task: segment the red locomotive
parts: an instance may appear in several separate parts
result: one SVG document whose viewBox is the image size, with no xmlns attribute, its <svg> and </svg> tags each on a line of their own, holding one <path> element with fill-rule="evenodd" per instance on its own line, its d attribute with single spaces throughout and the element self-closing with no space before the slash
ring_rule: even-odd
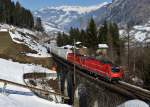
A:
<svg viewBox="0 0 150 107">
<path fill-rule="evenodd" d="M 114 66 L 111 62 L 105 61 L 106 62 L 99 60 L 98 60 L 94 58 L 92 58 L 78 54 L 75 53 L 75 54 L 71 51 L 67 49 L 62 48 L 54 46 L 51 48 L 51 52 L 60 57 L 63 58 L 63 59 L 75 64 L 85 69 L 87 69 L 87 73 L 88 73 L 94 76 L 99 78 L 103 78 L 109 80 L 109 81 L 118 80 L 122 79 L 123 75 L 123 71 L 120 67 Z"/>
<path fill-rule="evenodd" d="M 68 53 L 67 58 L 67 60 L 78 65 L 79 65 L 84 68 L 88 70 L 90 74 L 92 74 L 97 77 L 102 77 L 110 81 L 117 80 L 118 80 L 122 79 L 123 75 L 123 70 L 122 72 L 121 68 L 115 66 L 114 67 L 112 63 L 108 62 L 104 62 L 97 60 L 93 58 L 88 57 L 77 54 L 72 53 Z"/>
</svg>

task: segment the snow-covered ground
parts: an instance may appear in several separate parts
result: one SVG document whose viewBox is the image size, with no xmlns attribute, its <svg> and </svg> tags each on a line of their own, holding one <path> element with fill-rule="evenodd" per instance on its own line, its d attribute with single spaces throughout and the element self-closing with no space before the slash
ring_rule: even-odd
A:
<svg viewBox="0 0 150 107">
<path fill-rule="evenodd" d="M 52 103 L 42 99 L 38 98 L 34 96 L 28 96 L 14 95 L 4 96 L 6 95 L 1 95 L 0 98 L 0 106 L 3 107 L 65 107 L 65 106 L 67 107 L 67 105 L 64 105 Z"/>
<path fill-rule="evenodd" d="M 116 107 L 149 107 L 149 105 L 144 102 L 140 100 L 136 100 L 138 99 L 134 100 L 130 100 L 126 102 L 125 103 L 118 106 Z"/>
<path fill-rule="evenodd" d="M 10 60 L 0 59 L 0 79 L 3 79 L 15 82 L 22 84 L 24 84 L 23 79 L 22 77 L 24 73 L 26 73 L 34 71 L 36 69 L 38 69 L 39 72 L 49 72 L 47 73 L 54 72 L 40 66 L 38 66 L 30 64 L 21 64 L 17 62 L 13 62 Z M 34 94 L 30 96 L 31 95 L 27 95 L 11 94 L 7 95 L 3 94 L 0 94 L 0 107 L 69 107 L 68 105 L 60 104 L 56 104 L 55 102 L 51 102 L 40 98 L 34 95 Z M 32 92 L 28 89 L 22 88 L 17 86 L 9 85 L 7 85 L 6 89 L 18 91 L 28 92 Z M 0 83 L 0 88 L 3 88 L 4 84 L 2 83 Z"/>
<path fill-rule="evenodd" d="M 22 28 L 20 28 L 16 27 L 5 24 L 1 25 L 3 24 L 0 24 L 0 31 L 9 31 L 9 33 L 11 37 L 14 42 L 20 44 L 24 44 L 26 45 L 33 50 L 37 51 L 38 52 L 37 54 L 33 54 L 29 53 L 27 54 L 28 56 L 37 57 L 51 57 L 51 55 L 47 53 L 47 51 L 43 44 L 41 43 L 39 43 L 33 39 L 33 37 L 37 37 L 36 34 L 37 33 L 28 29 Z"/>
<path fill-rule="evenodd" d="M 150 21 L 142 25 L 139 25 L 133 26 L 132 30 L 130 31 L 130 35 L 135 43 L 136 40 L 137 42 L 146 43 L 150 42 Z M 123 36 L 127 36 L 127 32 L 124 30 L 120 30 L 120 34 Z"/>
<path fill-rule="evenodd" d="M 5 29 L 0 29 L 0 32 L 7 32 L 9 30 Z"/>
</svg>

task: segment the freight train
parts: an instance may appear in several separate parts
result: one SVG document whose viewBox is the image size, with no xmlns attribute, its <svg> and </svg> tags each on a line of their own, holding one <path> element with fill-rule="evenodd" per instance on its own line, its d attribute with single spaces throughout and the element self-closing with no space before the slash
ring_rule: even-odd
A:
<svg viewBox="0 0 150 107">
<path fill-rule="evenodd" d="M 94 58 L 89 57 L 85 56 L 75 53 L 74 54 L 71 50 L 62 48 L 60 47 L 54 46 L 50 48 L 51 53 L 52 53 L 58 56 L 59 57 L 60 57 L 69 62 L 78 66 L 82 67 L 82 68 L 87 70 L 86 72 L 91 75 L 96 77 L 97 78 L 105 79 L 111 82 L 114 81 L 121 80 L 123 76 L 123 71 L 120 67 L 116 66 L 113 65 L 110 61 L 106 62 L 101 61 Z"/>
</svg>

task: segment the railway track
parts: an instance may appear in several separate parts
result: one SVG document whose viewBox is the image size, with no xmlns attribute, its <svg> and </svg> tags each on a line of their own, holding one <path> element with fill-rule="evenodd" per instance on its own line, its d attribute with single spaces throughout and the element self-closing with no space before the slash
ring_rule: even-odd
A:
<svg viewBox="0 0 150 107">
<path fill-rule="evenodd" d="M 132 85 L 123 81 L 118 81 L 118 84 L 116 84 L 117 86 L 122 88 L 133 93 L 136 97 L 142 100 L 146 101 L 150 101 L 150 91 L 134 85 Z"/>
<path fill-rule="evenodd" d="M 140 99 L 144 101 L 150 101 L 150 91 L 139 87 L 134 85 L 132 85 L 128 83 L 122 81 L 118 81 L 118 83 L 112 84 L 114 83 L 110 83 L 99 79 L 97 79 L 94 77 L 85 73 L 86 70 L 85 69 L 81 67 L 76 65 L 76 72 L 80 75 L 84 76 L 86 78 L 91 80 L 89 81 L 92 81 L 98 85 L 101 85 L 112 91 L 114 91 L 124 96 L 125 96 L 130 99 Z M 73 70 L 73 66 L 74 67 L 72 63 L 68 62 L 63 59 L 59 57 L 54 54 L 52 54 L 54 58 L 54 60 L 62 64 L 68 68 Z"/>
</svg>

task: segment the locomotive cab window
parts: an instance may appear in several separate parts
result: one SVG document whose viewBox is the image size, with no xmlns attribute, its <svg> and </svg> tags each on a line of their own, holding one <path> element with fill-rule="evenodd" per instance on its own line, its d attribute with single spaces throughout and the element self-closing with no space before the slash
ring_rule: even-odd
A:
<svg viewBox="0 0 150 107">
<path fill-rule="evenodd" d="M 115 72 L 120 72 L 120 71 L 119 67 L 112 67 L 112 72 L 117 73 Z"/>
</svg>

